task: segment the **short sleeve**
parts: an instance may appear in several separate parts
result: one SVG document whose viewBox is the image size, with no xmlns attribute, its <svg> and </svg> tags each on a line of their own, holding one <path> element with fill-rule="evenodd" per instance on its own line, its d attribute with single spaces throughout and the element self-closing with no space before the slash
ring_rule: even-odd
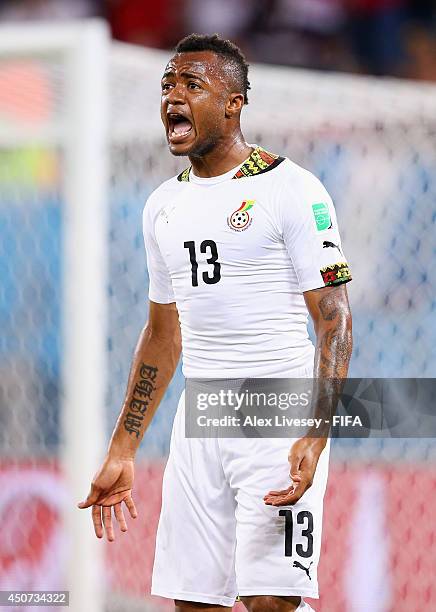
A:
<svg viewBox="0 0 436 612">
<path fill-rule="evenodd" d="M 307 171 L 299 169 L 301 173 L 296 180 L 286 180 L 282 185 L 279 205 L 283 239 L 286 247 L 295 269 L 301 292 L 328 286 L 343 284 L 351 280 L 350 270 L 342 247 L 335 209 L 331 198 L 321 182 L 313 175 Z"/>
<path fill-rule="evenodd" d="M 147 261 L 147 266 L 149 278 L 149 299 L 154 302 L 164 304 L 175 302 L 170 275 L 160 251 L 156 240 L 154 228 L 155 222 L 151 213 L 151 207 L 148 202 L 145 206 L 143 214 L 143 232 Z"/>
</svg>

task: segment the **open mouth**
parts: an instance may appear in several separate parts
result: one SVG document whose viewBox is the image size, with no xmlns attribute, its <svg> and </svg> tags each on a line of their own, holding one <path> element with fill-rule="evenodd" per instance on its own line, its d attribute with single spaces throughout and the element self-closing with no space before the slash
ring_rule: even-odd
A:
<svg viewBox="0 0 436 612">
<path fill-rule="evenodd" d="M 170 140 L 178 140 L 183 138 L 187 136 L 192 132 L 193 128 L 192 124 L 189 119 L 184 116 L 180 114 L 168 114 L 168 132 Z"/>
</svg>

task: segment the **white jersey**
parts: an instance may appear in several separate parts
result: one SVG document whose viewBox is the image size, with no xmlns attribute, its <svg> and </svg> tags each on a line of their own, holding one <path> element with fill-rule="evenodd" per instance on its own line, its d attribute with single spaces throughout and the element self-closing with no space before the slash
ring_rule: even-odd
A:
<svg viewBox="0 0 436 612">
<path fill-rule="evenodd" d="M 194 378 L 287 377 L 313 359 L 314 349 L 307 332 L 308 315 L 303 293 L 321 287 L 347 282 L 351 277 L 342 250 L 335 212 L 330 196 L 316 177 L 289 160 L 267 152 L 258 147 L 242 165 L 222 175 L 210 178 L 199 178 L 189 169 L 164 183 L 150 195 L 144 211 L 144 235 L 148 264 L 150 300 L 159 303 L 176 302 L 181 325 L 184 376 Z"/>
</svg>

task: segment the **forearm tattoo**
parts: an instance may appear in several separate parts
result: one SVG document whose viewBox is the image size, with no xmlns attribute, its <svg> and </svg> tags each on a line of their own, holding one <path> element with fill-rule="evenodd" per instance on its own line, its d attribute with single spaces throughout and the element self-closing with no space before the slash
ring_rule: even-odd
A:
<svg viewBox="0 0 436 612">
<path fill-rule="evenodd" d="M 336 292 L 332 292 L 323 297 L 319 302 L 318 306 L 321 314 L 324 321 L 329 323 L 321 332 L 317 342 L 317 356 L 318 374 L 324 377 L 339 378 L 345 377 L 352 350 L 352 336 L 351 331 L 350 318 L 343 314 L 344 310 L 339 302 Z M 346 310 L 348 313 L 348 305 Z"/>
<path fill-rule="evenodd" d="M 352 342 L 351 321 L 346 294 L 341 295 L 337 290 L 331 290 L 319 300 L 318 305 L 322 320 L 317 338 L 315 365 L 315 372 L 314 397 L 318 415 L 327 420 L 331 419 L 336 410 L 348 370 L 348 365 L 352 351 Z"/>
<path fill-rule="evenodd" d="M 125 417 L 123 422 L 125 430 L 131 435 L 133 435 L 138 439 L 140 435 L 141 427 L 148 407 L 152 399 L 152 394 L 156 388 L 155 382 L 157 377 L 158 368 L 142 363 L 139 373 L 139 380 L 135 385 L 132 398 L 129 404 L 129 410 Z"/>
</svg>

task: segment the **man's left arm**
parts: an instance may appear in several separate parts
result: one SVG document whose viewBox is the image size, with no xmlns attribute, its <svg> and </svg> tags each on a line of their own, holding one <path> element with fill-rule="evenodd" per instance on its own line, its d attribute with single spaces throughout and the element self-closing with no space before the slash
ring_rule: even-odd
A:
<svg viewBox="0 0 436 612">
<path fill-rule="evenodd" d="M 323 417 L 334 415 L 344 380 L 347 376 L 352 350 L 352 320 L 345 283 L 337 286 L 325 287 L 304 292 L 305 301 L 313 322 L 316 335 L 316 347 L 314 369 L 314 392 L 315 411 L 322 413 Z M 327 442 L 328 430 L 324 434 L 313 437 L 309 434 L 294 443 L 289 454 L 291 486 L 283 491 L 271 491 L 263 498 L 267 505 L 281 506 L 295 504 L 312 484 L 319 457 Z"/>
</svg>

